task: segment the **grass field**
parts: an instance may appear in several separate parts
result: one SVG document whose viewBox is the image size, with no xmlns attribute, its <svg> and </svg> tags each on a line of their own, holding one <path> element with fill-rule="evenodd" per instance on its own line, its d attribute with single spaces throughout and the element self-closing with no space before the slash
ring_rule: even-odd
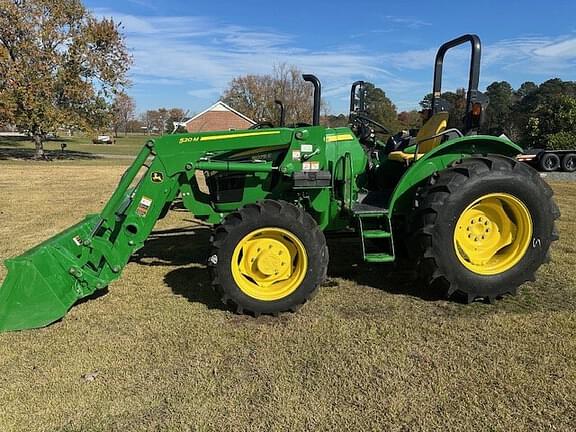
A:
<svg viewBox="0 0 576 432">
<path fill-rule="evenodd" d="M 121 156 L 134 156 L 150 137 L 142 134 L 130 134 L 126 136 L 121 135 L 115 139 L 115 143 L 111 145 L 92 143 L 92 136 L 86 136 L 82 135 L 73 137 L 63 137 L 51 139 L 45 142 L 44 147 L 48 156 L 56 158 L 73 159 L 89 159 L 98 158 L 94 155 Z M 0 136 L 0 160 L 18 158 L 31 158 L 34 153 L 34 146 L 33 142 L 25 138 Z M 66 149 L 63 153 L 61 149 L 61 143 L 66 143 Z"/>
<path fill-rule="evenodd" d="M 209 229 L 197 225 L 186 212 L 173 212 L 158 224 L 154 235 L 104 295 L 74 307 L 63 320 L 45 329 L 0 335 L 0 431 L 171 431 L 175 430 L 254 431 L 365 430 L 388 431 L 574 431 L 576 427 L 576 183 L 554 183 L 554 187 L 563 215 L 559 223 L 561 238 L 552 252 L 553 262 L 540 270 L 537 282 L 526 284 L 518 296 L 495 303 L 463 305 L 433 298 L 419 290 L 409 267 L 394 271 L 392 267 L 361 264 L 355 242 L 330 241 L 329 281 L 300 312 L 275 318 L 239 316 L 222 309 L 212 293 L 204 263 L 208 248 Z M 84 214 L 98 211 L 113 190 L 124 167 L 117 163 L 79 164 L 75 162 L 1 162 L 0 167 L 0 259 L 16 255 L 78 221 Z"/>
</svg>

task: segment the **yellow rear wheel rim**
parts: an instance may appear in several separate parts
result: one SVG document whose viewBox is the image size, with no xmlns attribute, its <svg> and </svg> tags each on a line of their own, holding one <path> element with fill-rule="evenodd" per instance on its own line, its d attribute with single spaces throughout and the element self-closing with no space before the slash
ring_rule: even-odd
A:
<svg viewBox="0 0 576 432">
<path fill-rule="evenodd" d="M 253 231 L 244 237 L 237 245 L 234 250 L 231 265 L 232 274 L 235 282 L 242 292 L 248 296 L 261 301 L 272 301 L 284 298 L 293 293 L 301 284 L 306 274 L 308 266 L 308 259 L 304 245 L 294 234 L 284 229 L 269 227 Z"/>
<path fill-rule="evenodd" d="M 496 275 L 511 269 L 523 258 L 530 244 L 533 232 L 533 225 L 530 213 L 525 204 L 517 198 L 509 194 L 503 193 L 493 193 L 481 197 L 468 206 L 461 214 L 456 224 L 454 234 L 454 245 L 457 257 L 465 267 L 475 273 L 483 275 Z"/>
</svg>

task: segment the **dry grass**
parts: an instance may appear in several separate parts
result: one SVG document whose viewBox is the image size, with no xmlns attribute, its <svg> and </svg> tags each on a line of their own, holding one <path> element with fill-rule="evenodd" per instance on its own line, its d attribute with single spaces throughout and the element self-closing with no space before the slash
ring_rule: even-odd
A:
<svg viewBox="0 0 576 432">
<path fill-rule="evenodd" d="M 576 184 L 559 183 L 554 186 L 563 215 L 560 225 L 562 238 L 553 251 L 554 262 L 540 270 L 537 282 L 525 285 L 520 295 L 492 305 L 476 304 L 468 306 L 425 298 L 417 291 L 409 269 L 393 272 L 389 267 L 363 265 L 350 251 L 357 250 L 352 243 L 331 242 L 330 282 L 300 313 L 254 319 L 223 311 L 210 290 L 204 262 L 208 246 L 208 230 L 195 226 L 185 212 L 173 212 L 157 226 L 158 232 L 105 295 L 74 307 L 64 320 L 42 330 L 0 334 L 0 431 L 201 430 L 272 430 L 507 431 L 546 430 L 573 431 L 576 426 L 576 245 Z M 84 166 L 70 164 L 14 163 L 0 165 L 0 259 L 16 255 L 80 219 L 86 213 L 97 211 L 114 188 L 123 167 L 115 164 Z"/>
</svg>

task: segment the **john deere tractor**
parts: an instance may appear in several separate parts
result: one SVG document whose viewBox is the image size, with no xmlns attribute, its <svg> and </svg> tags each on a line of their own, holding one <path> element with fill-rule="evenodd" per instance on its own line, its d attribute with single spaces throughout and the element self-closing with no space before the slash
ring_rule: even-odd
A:
<svg viewBox="0 0 576 432">
<path fill-rule="evenodd" d="M 320 125 L 321 83 L 312 75 L 303 76 L 315 86 L 313 123 L 275 128 L 268 125 L 255 129 L 165 136 L 147 143 L 124 174 L 115 192 L 100 213 L 87 216 L 83 221 L 18 257 L 5 261 L 9 272 L 0 290 L 0 331 L 42 327 L 63 317 L 74 303 L 117 280 L 133 253 L 142 247 L 158 219 L 164 217 L 177 198 L 195 217 L 213 224 L 212 249 L 206 256 L 214 288 L 224 303 L 240 313 L 269 314 L 296 310 L 310 298 L 326 277 L 329 255 L 325 237 L 330 233 L 357 234 L 364 261 L 371 263 L 391 263 L 397 259 L 397 251 L 408 251 L 414 267 L 430 289 L 441 289 L 448 296 L 456 295 L 468 302 L 481 298 L 490 301 L 509 293 L 513 295 L 523 282 L 534 279 L 535 272 L 547 259 L 551 242 L 557 239 L 554 222 L 559 215 L 551 190 L 533 169 L 513 159 L 522 150 L 507 139 L 476 134 L 488 100 L 478 90 L 481 47 L 479 37 L 468 34 L 443 45 L 437 53 L 431 109 L 427 120 L 418 133 L 383 143 L 377 139 L 379 131 L 387 133 L 386 127 L 369 118 L 364 109 L 364 87 L 359 81 L 352 88 L 350 127 L 328 128 Z M 448 129 L 447 105 L 440 99 L 443 61 L 447 49 L 470 42 L 472 51 L 464 130 Z M 198 179 L 203 176 L 208 189 Z"/>
</svg>

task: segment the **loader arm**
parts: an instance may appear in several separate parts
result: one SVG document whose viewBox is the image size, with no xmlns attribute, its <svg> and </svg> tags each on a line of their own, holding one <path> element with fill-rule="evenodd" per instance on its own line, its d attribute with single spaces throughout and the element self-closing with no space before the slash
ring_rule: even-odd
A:
<svg viewBox="0 0 576 432">
<path fill-rule="evenodd" d="M 174 199 L 180 195 L 185 206 L 196 215 L 217 223 L 227 211 L 239 207 L 238 202 L 217 203 L 200 188 L 196 173 L 200 171 L 215 173 L 244 173 L 254 177 L 254 184 L 246 189 L 248 203 L 274 194 L 283 194 L 286 182 L 280 182 L 275 186 L 271 185 L 273 174 L 290 175 L 294 166 L 283 156 L 274 160 L 261 160 L 254 156 L 264 152 L 285 154 L 294 142 L 295 130 L 282 128 L 272 130 L 221 132 L 192 135 L 171 135 L 147 143 L 121 178 L 118 186 L 100 213 L 87 216 L 83 221 L 46 241 L 20 256 L 6 261 L 8 274 L 0 289 L 0 331 L 42 327 L 62 318 L 73 304 L 118 279 L 133 253 L 143 246 L 158 219 L 163 216 Z M 324 128 L 317 128 L 311 134 L 323 137 Z M 311 190 L 309 195 L 313 198 L 324 192 Z M 137 177 L 143 173 L 138 183 L 132 187 Z M 239 200 L 245 202 L 246 196 Z"/>
<path fill-rule="evenodd" d="M 8 274 L 0 290 L 0 331 L 41 327 L 61 318 L 75 302 L 106 286 L 120 276 L 132 253 L 142 246 L 167 202 L 173 199 L 178 189 L 177 177 L 167 177 L 160 183 L 155 182 L 149 173 L 165 171 L 161 158 L 155 157 L 146 168 L 146 162 L 153 153 L 154 144 L 150 141 L 141 151 L 134 162 L 123 175 L 117 188 L 99 215 L 88 215 L 83 221 L 59 234 L 20 256 L 6 261 Z M 128 190 L 143 166 L 145 173 L 135 188 Z"/>
</svg>

